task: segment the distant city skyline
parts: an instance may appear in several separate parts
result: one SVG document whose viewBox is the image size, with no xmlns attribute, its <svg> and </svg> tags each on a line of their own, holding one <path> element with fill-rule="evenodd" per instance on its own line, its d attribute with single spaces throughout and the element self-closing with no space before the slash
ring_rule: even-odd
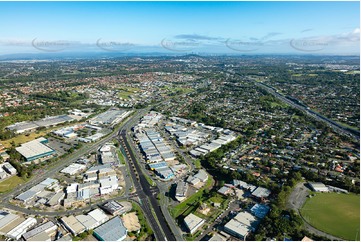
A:
<svg viewBox="0 0 361 242">
<path fill-rule="evenodd" d="M 100 52 L 139 53 L 161 52 L 166 54 L 183 53 L 236 54 L 317 54 L 360 55 L 360 2 L 354 2 L 0 2 L 0 20 L 2 24 L 0 31 L 0 54 L 66 52 Z"/>
</svg>

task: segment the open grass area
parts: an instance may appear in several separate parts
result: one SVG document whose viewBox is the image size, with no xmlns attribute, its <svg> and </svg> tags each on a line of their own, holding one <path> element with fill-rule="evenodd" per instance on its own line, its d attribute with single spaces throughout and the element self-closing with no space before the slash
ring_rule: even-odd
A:
<svg viewBox="0 0 361 242">
<path fill-rule="evenodd" d="M 0 193 L 3 193 L 11 190 L 17 186 L 17 185 L 22 183 L 26 181 L 22 178 L 15 175 L 1 182 L 0 183 Z"/>
<path fill-rule="evenodd" d="M 200 169 L 201 168 L 201 164 L 200 159 L 196 159 L 193 161 L 195 168 Z"/>
<path fill-rule="evenodd" d="M 323 193 L 318 193 L 315 197 L 309 198 L 305 203 L 301 211 L 303 218 L 316 228 L 332 235 L 348 240 L 355 240 L 359 241 L 360 237 L 360 199 L 359 195 L 351 194 Z"/>
<path fill-rule="evenodd" d="M 43 131 L 39 131 L 31 133 L 27 135 L 24 134 L 20 135 L 17 136 L 7 140 L 1 141 L 1 143 L 5 146 L 3 147 L 9 148 L 11 147 L 11 143 L 13 142 L 17 145 L 30 141 L 45 135 L 48 132 L 45 130 L 41 130 Z"/>
<path fill-rule="evenodd" d="M 216 194 L 216 195 L 210 198 L 209 201 L 211 203 L 223 203 L 226 199 L 220 194 Z"/>
<path fill-rule="evenodd" d="M 125 99 L 129 99 L 132 94 L 135 94 L 133 92 L 123 91 L 123 90 L 119 92 L 118 95 L 119 97 Z"/>
<path fill-rule="evenodd" d="M 279 102 L 271 102 L 271 106 L 272 108 L 277 107 L 283 107 L 283 108 L 287 107 L 287 104 Z"/>
<path fill-rule="evenodd" d="M 347 128 L 354 129 L 352 130 L 358 131 L 359 129 L 359 127 L 352 126 L 348 124 L 343 122 L 335 121 L 337 123 Z"/>
<path fill-rule="evenodd" d="M 129 99 L 130 96 L 134 94 L 140 90 L 139 88 L 125 87 L 119 90 L 118 96 L 121 98 L 125 99 Z"/>
<path fill-rule="evenodd" d="M 125 164 L 125 158 L 121 151 L 119 151 L 121 150 L 117 148 L 117 152 L 118 156 L 119 159 L 121 164 Z"/>
<path fill-rule="evenodd" d="M 177 205 L 170 209 L 170 214 L 175 218 L 182 214 L 185 215 L 188 215 L 183 213 L 187 212 L 185 211 L 190 211 L 189 214 L 192 210 L 196 209 L 197 202 L 202 199 L 203 194 L 205 189 L 209 189 L 212 186 L 213 182 L 213 178 L 211 177 L 209 177 L 204 187 L 199 190 L 199 191 L 188 198 L 181 203 Z"/>
</svg>

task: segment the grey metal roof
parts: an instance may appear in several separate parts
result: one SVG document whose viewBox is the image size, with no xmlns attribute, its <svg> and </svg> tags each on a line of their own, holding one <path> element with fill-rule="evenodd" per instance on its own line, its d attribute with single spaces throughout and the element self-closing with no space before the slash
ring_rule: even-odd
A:
<svg viewBox="0 0 361 242">
<path fill-rule="evenodd" d="M 22 193 L 15 198 L 22 201 L 26 201 L 33 198 L 37 193 L 37 192 L 30 190 L 27 191 Z"/>
<path fill-rule="evenodd" d="M 23 233 L 23 237 L 26 241 L 27 240 L 32 237 L 43 232 L 48 229 L 52 228 L 53 226 L 56 230 L 56 228 L 55 224 L 51 221 L 48 222 L 43 224 L 29 231 L 24 234 Z"/>
<path fill-rule="evenodd" d="M 121 219 L 117 216 L 112 219 L 98 227 L 94 230 L 94 234 L 95 234 L 103 240 L 106 241 L 116 241 L 120 240 L 127 235 L 127 230 L 124 225 Z"/>
</svg>

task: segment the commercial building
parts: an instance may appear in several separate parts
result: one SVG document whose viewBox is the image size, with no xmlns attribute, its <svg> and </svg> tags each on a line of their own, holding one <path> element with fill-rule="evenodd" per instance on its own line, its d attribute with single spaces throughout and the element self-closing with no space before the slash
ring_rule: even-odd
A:
<svg viewBox="0 0 361 242">
<path fill-rule="evenodd" d="M 102 225 L 101 225 L 97 228 L 94 230 L 93 234 L 98 240 L 103 241 L 121 241 L 125 239 L 127 235 L 127 229 L 124 225 L 121 219 L 117 216 Z"/>
<path fill-rule="evenodd" d="M 87 229 L 72 215 L 68 217 L 65 217 L 61 218 L 61 221 L 68 230 L 75 236 L 80 233 L 84 232 Z"/>
<path fill-rule="evenodd" d="M 115 176 L 110 176 L 99 180 L 100 186 L 99 190 L 101 195 L 108 194 L 112 192 L 117 189 L 118 189 L 119 186 L 117 177 Z"/>
<path fill-rule="evenodd" d="M 98 209 L 94 209 L 86 215 L 79 215 L 75 217 L 85 228 L 85 230 L 90 230 L 95 228 L 107 221 L 108 221 L 109 218 L 108 217 L 102 210 Z"/>
<path fill-rule="evenodd" d="M 159 168 L 155 169 L 156 174 L 162 178 L 165 179 L 170 179 L 175 176 L 174 175 L 173 171 L 168 167 L 163 167 L 165 168 Z"/>
<path fill-rule="evenodd" d="M 206 170 L 199 170 L 199 171 L 196 175 L 192 176 L 190 176 L 187 178 L 187 182 L 194 186 L 196 186 L 198 183 L 202 182 L 206 182 L 208 178 L 208 174 L 204 171 Z"/>
<path fill-rule="evenodd" d="M 54 189 L 58 187 L 58 180 L 49 178 L 46 179 L 40 183 L 34 186 L 28 190 L 20 194 L 15 198 L 25 203 L 29 203 L 34 200 L 35 196 L 39 194 L 44 191 L 45 188 L 52 189 Z"/>
<path fill-rule="evenodd" d="M 67 167 L 60 171 L 62 173 L 68 174 L 70 175 L 74 175 L 80 172 L 85 170 L 86 169 L 86 165 L 75 163 L 70 164 L 68 167 Z"/>
<path fill-rule="evenodd" d="M 73 127 L 66 127 L 68 128 L 57 129 L 59 130 L 52 131 L 52 133 L 58 136 L 66 138 L 72 138 L 77 137 L 77 135 L 74 131 Z"/>
<path fill-rule="evenodd" d="M 230 237 L 229 235 L 227 236 L 223 235 L 225 234 L 223 233 L 224 234 L 216 233 L 208 240 L 211 241 L 227 241 L 228 237 Z"/>
<path fill-rule="evenodd" d="M 227 223 L 226 223 L 224 227 L 224 231 L 229 234 L 238 238 L 245 240 L 247 236 L 250 232 L 255 230 L 255 229 L 258 225 L 259 222 L 256 217 L 251 214 L 248 212 L 240 212 L 232 219 Z"/>
<path fill-rule="evenodd" d="M 161 118 L 163 117 L 162 114 L 152 111 L 151 112 L 145 115 L 142 119 L 139 125 L 138 126 L 142 128 L 147 127 L 154 127 L 154 125 L 158 124 Z"/>
<path fill-rule="evenodd" d="M 57 229 L 58 227 L 51 221 L 49 221 L 29 231 L 22 235 L 22 236 L 24 239 L 25 240 L 29 240 L 34 237 L 40 234 L 45 232 L 46 234 L 50 234 L 54 233 Z"/>
<path fill-rule="evenodd" d="M 14 132 L 14 133 L 19 134 L 29 131 L 32 131 L 39 127 L 38 125 L 33 122 L 19 122 L 12 125 L 6 127 L 6 129 L 7 129 Z"/>
<path fill-rule="evenodd" d="M 44 232 L 42 232 L 28 239 L 27 241 L 51 241 L 51 239 L 48 233 Z"/>
<path fill-rule="evenodd" d="M 48 143 L 48 140 L 42 137 L 37 139 L 23 144 L 15 149 L 29 162 L 42 158 L 48 158 L 52 156 L 55 152 L 55 151 L 46 145 L 44 144 Z"/>
<path fill-rule="evenodd" d="M 77 215 L 76 218 L 85 228 L 85 230 L 90 230 L 96 227 L 97 227 L 97 221 L 92 217 L 88 215 Z"/>
<path fill-rule="evenodd" d="M 72 241 L 72 237 L 68 234 L 66 235 L 61 237 L 60 239 L 56 240 L 57 241 L 70 241 L 68 242 Z"/>
<path fill-rule="evenodd" d="M 52 206 L 54 206 L 59 205 L 65 196 L 65 193 L 62 191 L 61 191 L 57 193 L 48 200 L 47 205 Z"/>
<path fill-rule="evenodd" d="M 126 212 L 126 211 L 125 207 L 121 204 L 115 201 L 110 201 L 100 206 L 103 210 L 112 215 L 120 215 Z"/>
<path fill-rule="evenodd" d="M 155 170 L 156 169 L 168 167 L 168 164 L 165 162 L 156 162 L 158 163 L 154 163 L 148 164 L 148 165 L 151 170 Z"/>
<path fill-rule="evenodd" d="M 37 220 L 34 218 L 30 218 L 32 217 L 28 218 L 23 222 L 17 226 L 15 227 L 10 231 L 6 234 L 6 236 L 15 240 L 19 240 L 22 235 L 25 234 L 28 229 L 37 224 Z"/>
<path fill-rule="evenodd" d="M 187 197 L 188 185 L 186 182 L 182 181 L 181 181 L 179 182 L 178 183 L 176 189 L 176 193 L 175 197 L 178 201 L 182 202 Z"/>
<path fill-rule="evenodd" d="M 15 175 L 17 172 L 17 170 L 8 162 L 6 162 L 2 164 L 2 168 L 8 173 L 11 175 Z"/>
<path fill-rule="evenodd" d="M 12 125 L 6 127 L 6 129 L 10 130 L 18 134 L 26 132 L 35 130 L 36 128 L 53 126 L 67 122 L 73 121 L 74 119 L 67 115 L 60 115 L 58 116 L 54 116 L 41 119 L 37 121 L 28 121 L 16 123 Z"/>
<path fill-rule="evenodd" d="M 308 183 L 311 189 L 316 192 L 329 192 L 328 186 L 327 188 L 323 183 L 317 182 L 310 182 Z"/>
<path fill-rule="evenodd" d="M 89 120 L 89 123 L 92 125 L 113 125 L 119 122 L 130 114 L 130 112 L 129 111 L 113 109 L 111 109 L 107 111 L 98 115 L 95 117 Z"/>
<path fill-rule="evenodd" d="M 55 116 L 44 118 L 33 122 L 36 124 L 40 127 L 48 127 L 58 125 L 67 122 L 73 121 L 76 120 L 67 115 L 58 115 L 60 116 Z"/>
<path fill-rule="evenodd" d="M 250 210 L 252 214 L 258 218 L 262 219 L 263 218 L 266 216 L 270 209 L 271 208 L 267 205 L 263 204 L 256 204 L 250 209 L 252 210 Z"/>
<path fill-rule="evenodd" d="M 6 226 L 19 218 L 19 216 L 15 214 L 10 213 L 5 211 L 0 210 L 0 230 L 4 228 Z M 2 231 L 0 231 L 0 234 L 4 235 L 6 233 L 2 233 Z"/>
<path fill-rule="evenodd" d="M 109 164 L 116 165 L 118 163 L 117 161 L 115 147 L 112 145 L 103 145 L 99 150 L 101 154 L 101 163 L 104 164 Z"/>
<path fill-rule="evenodd" d="M 260 199 L 265 198 L 267 198 L 271 193 L 271 191 L 265 188 L 261 187 L 257 187 L 252 193 L 252 197 L 253 196 Z"/>
<path fill-rule="evenodd" d="M 200 218 L 192 213 L 190 214 L 184 218 L 184 222 L 186 226 L 192 235 L 198 228 L 199 228 L 204 224 L 205 220 Z"/>
</svg>

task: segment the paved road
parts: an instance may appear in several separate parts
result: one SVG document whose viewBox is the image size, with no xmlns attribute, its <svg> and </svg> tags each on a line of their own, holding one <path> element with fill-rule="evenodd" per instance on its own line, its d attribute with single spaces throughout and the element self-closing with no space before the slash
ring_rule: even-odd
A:
<svg viewBox="0 0 361 242">
<path fill-rule="evenodd" d="M 310 190 L 306 187 L 306 183 L 301 182 L 296 185 L 294 189 L 290 195 L 288 199 L 287 206 L 288 209 L 292 209 L 296 211 L 304 221 L 304 227 L 310 232 L 314 234 L 328 238 L 330 240 L 336 240 L 338 241 L 343 239 L 331 235 L 317 229 L 308 223 L 302 216 L 300 212 L 300 210 L 306 200 Z"/>
<path fill-rule="evenodd" d="M 176 240 L 172 232 L 169 228 L 167 222 L 163 216 L 162 212 L 159 207 L 156 197 L 160 190 L 156 187 L 151 187 L 145 177 L 141 170 L 133 152 L 127 139 L 126 131 L 124 129 L 121 134 L 121 139 L 125 148 L 129 155 L 129 159 L 131 167 L 130 172 L 138 194 L 140 203 L 145 212 L 148 217 L 154 232 L 157 240 Z M 156 218 L 154 216 L 152 210 L 155 212 Z M 157 219 L 160 223 L 158 225 Z"/>
</svg>

